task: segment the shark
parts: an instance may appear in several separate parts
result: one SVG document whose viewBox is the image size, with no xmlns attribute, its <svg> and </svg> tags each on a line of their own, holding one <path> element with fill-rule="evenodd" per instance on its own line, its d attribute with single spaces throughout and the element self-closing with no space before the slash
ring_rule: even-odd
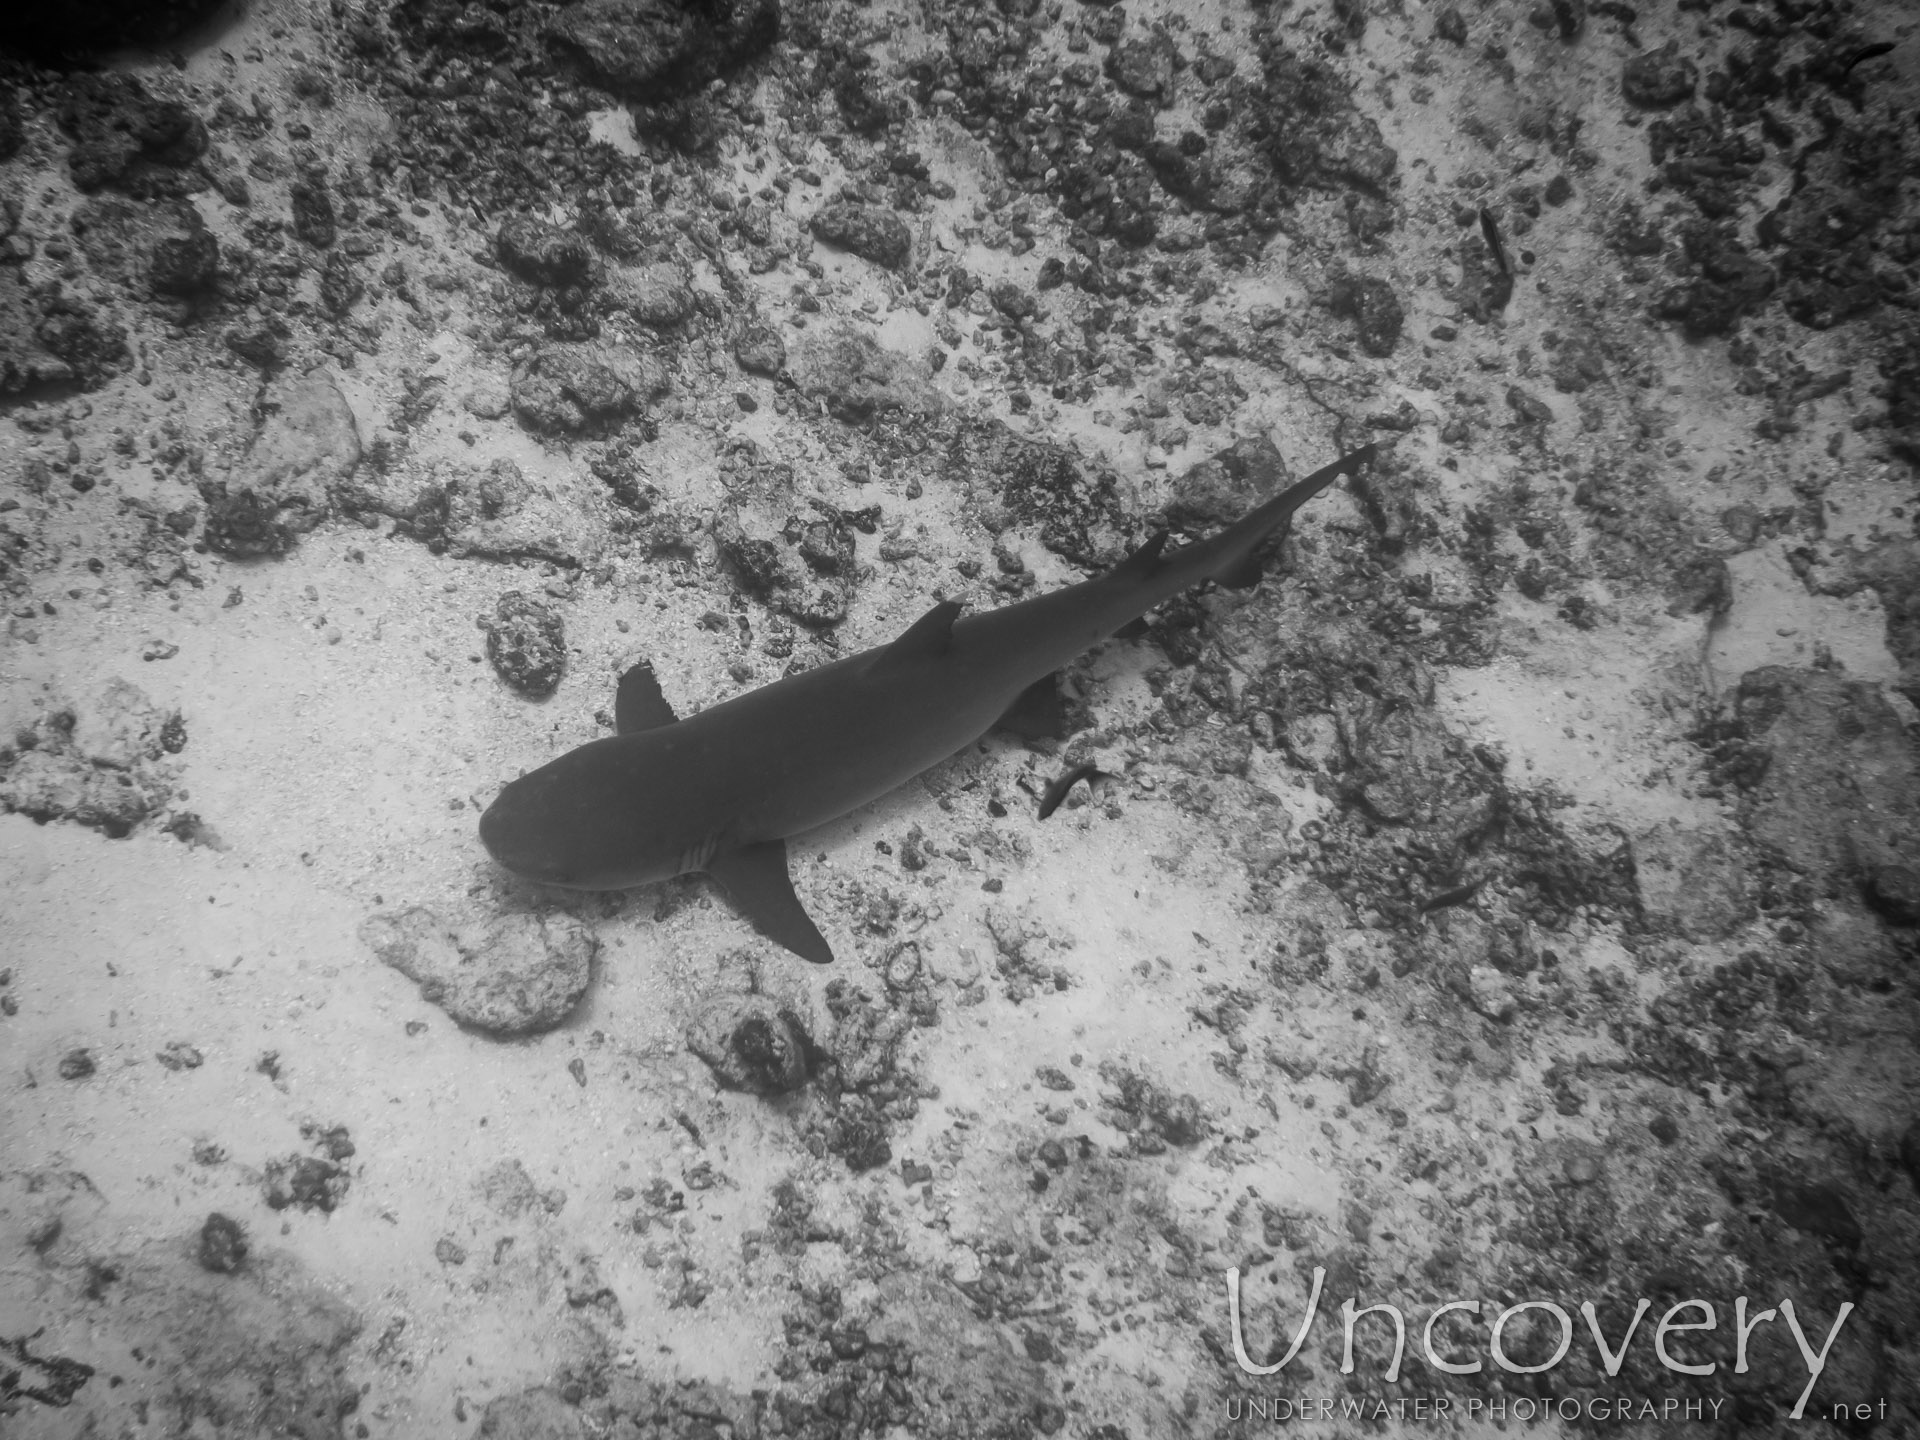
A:
<svg viewBox="0 0 1920 1440">
<path fill-rule="evenodd" d="M 1207 581 L 1239 589 L 1260 583 L 1268 541 L 1286 528 L 1295 512 L 1339 477 L 1355 475 L 1377 455 L 1370 443 L 1312 473 L 1213 535 L 1170 549 L 1163 529 L 1106 573 L 1009 605 L 969 615 L 952 599 L 936 603 L 890 643 L 769 683 L 681 719 L 666 699 L 649 662 L 636 663 L 618 681 L 613 734 L 578 746 L 505 784 L 480 817 L 479 839 L 496 864 L 527 881 L 580 890 L 620 890 L 696 871 L 712 876 L 760 933 L 808 962 L 830 963 L 834 951 L 795 893 L 788 862 L 788 841 L 872 802 L 979 740 L 1036 694 L 1063 666 L 1178 594 Z"/>
</svg>

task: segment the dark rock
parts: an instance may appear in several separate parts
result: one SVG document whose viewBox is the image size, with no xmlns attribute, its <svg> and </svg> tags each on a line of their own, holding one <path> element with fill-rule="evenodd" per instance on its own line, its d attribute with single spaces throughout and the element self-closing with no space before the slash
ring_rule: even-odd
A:
<svg viewBox="0 0 1920 1440">
<path fill-rule="evenodd" d="M 1867 895 L 1876 908 L 1896 923 L 1908 926 L 1920 925 L 1920 869 L 1910 864 L 1885 864 L 1873 868 L 1867 876 Z"/>
<path fill-rule="evenodd" d="M 1354 319 L 1362 348 L 1370 355 L 1384 357 L 1392 354 L 1404 326 L 1404 309 L 1388 283 L 1380 278 L 1347 274 L 1335 279 L 1328 292 L 1327 305 L 1333 313 Z"/>
<path fill-rule="evenodd" d="M 734 343 L 734 357 L 743 370 L 770 377 L 777 377 L 785 367 L 787 358 L 785 345 L 778 331 L 770 325 L 754 322 L 744 328 Z"/>
<path fill-rule="evenodd" d="M 192 166 L 208 149 L 209 137 L 204 122 L 178 102 L 153 100 L 137 78 L 120 72 L 78 74 L 67 77 L 58 112 L 59 125 L 74 141 L 68 164 L 77 188 L 88 192 L 112 185 L 137 198 L 184 195 L 206 187 L 205 177 Z"/>
<path fill-rule="evenodd" d="M 777 0 L 718 0 L 699 6 L 678 4 L 673 0 L 585 0 L 562 10 L 543 28 L 549 43 L 573 59 L 591 82 L 624 99 L 652 104 L 694 94 L 713 80 L 762 55 L 779 38 L 781 13 Z"/>
<path fill-rule="evenodd" d="M 1388 189 L 1397 168 L 1398 154 L 1386 144 L 1377 123 L 1357 110 L 1349 86 L 1325 61 L 1304 57 L 1277 39 L 1262 50 L 1268 107 L 1258 118 L 1258 128 L 1276 172 L 1284 183 L 1332 188 L 1355 186 L 1378 192 Z"/>
<path fill-rule="evenodd" d="M 264 500 L 250 486 L 229 492 L 225 484 L 216 482 L 202 491 L 207 504 L 203 541 L 211 551 L 234 558 L 253 558 L 284 555 L 294 544 L 294 531 L 279 519 L 279 507 Z"/>
<path fill-rule="evenodd" d="M 560 615 L 550 606 L 515 590 L 501 596 L 493 616 L 484 620 L 487 654 L 496 672 L 508 687 L 530 698 L 543 699 L 554 693 L 564 672 L 566 651 L 564 629 Z"/>
<path fill-rule="evenodd" d="M 265 371 L 275 371 L 285 365 L 290 355 L 292 332 L 287 322 L 277 315 L 268 315 L 228 331 L 224 337 L 225 344 L 237 355 Z"/>
<path fill-rule="evenodd" d="M 723 996 L 707 1006 L 688 1032 L 688 1047 L 709 1066 L 722 1086 L 764 1095 L 790 1093 L 805 1085 L 817 1051 L 797 1008 L 760 993 Z"/>
<path fill-rule="evenodd" d="M 202 1268 L 214 1273 L 231 1274 L 239 1270 L 246 1260 L 248 1247 L 244 1232 L 239 1223 L 219 1212 L 210 1213 L 199 1233 L 197 1251 L 198 1261 Z"/>
<path fill-rule="evenodd" d="M 201 229 L 187 235 L 164 237 L 155 244 L 149 266 L 149 283 L 156 292 L 181 296 L 191 296 L 207 290 L 214 284 L 219 272 L 220 250 L 216 238 L 207 230 Z"/>
<path fill-rule="evenodd" d="M 1449 5 L 1442 9 L 1436 17 L 1434 31 L 1436 38 L 1446 41 L 1457 46 L 1465 44 L 1469 33 L 1464 18 L 1456 7 Z"/>
<path fill-rule="evenodd" d="M 319 293 L 322 304 L 329 315 L 335 318 L 344 317 L 364 294 L 366 286 L 355 263 L 345 251 L 337 249 L 330 252 L 319 280 Z"/>
<path fill-rule="evenodd" d="M 268 1162 L 264 1168 L 265 1200 L 270 1209 L 281 1210 L 292 1207 L 330 1213 L 342 1203 L 350 1186 L 350 1179 L 343 1169 L 331 1161 L 312 1156 L 295 1155 Z"/>
<path fill-rule="evenodd" d="M 1865 1236 L 1843 1192 L 1830 1183 L 1782 1175 L 1775 1178 L 1773 1186 L 1774 1208 L 1780 1217 L 1795 1228 L 1830 1239 L 1847 1248 L 1857 1248 Z"/>
<path fill-rule="evenodd" d="M 290 200 L 293 233 L 305 243 L 319 249 L 331 248 L 337 237 L 337 222 L 331 194 L 323 180 L 317 178 L 293 183 L 290 190 Z"/>
<path fill-rule="evenodd" d="M 57 1072 L 62 1079 L 72 1081 L 91 1077 L 96 1071 L 96 1063 L 90 1051 L 84 1048 L 76 1048 L 63 1055 L 58 1063 Z"/>
<path fill-rule="evenodd" d="M 1765 667 L 1741 677 L 1735 713 L 1749 741 L 1764 748 L 1771 761 L 1749 794 L 1749 833 L 1835 894 L 1847 887 L 1844 877 L 1905 863 L 1920 847 L 1920 772 L 1900 719 L 1877 686 L 1831 672 Z"/>
<path fill-rule="evenodd" d="M 905 270 L 911 256 L 911 232 L 904 220 L 890 211 L 846 201 L 837 201 L 824 207 L 813 216 L 809 226 L 818 239 L 892 270 Z"/>
<path fill-rule="evenodd" d="M 1621 82 L 1622 95 L 1632 104 L 1647 108 L 1669 108 L 1691 98 L 1697 84 L 1698 70 L 1692 59 L 1679 55 L 1677 42 L 1671 40 L 1661 48 L 1633 56 L 1623 66 Z"/>
<path fill-rule="evenodd" d="M 1110 48 L 1106 62 L 1106 72 L 1118 88 L 1129 94 L 1164 107 L 1172 103 L 1175 71 L 1175 50 L 1171 38 L 1156 29 L 1147 36 L 1122 41 Z"/>
<path fill-rule="evenodd" d="M 55 296 L 42 302 L 32 334 L 39 347 L 67 367 L 64 377 L 90 385 L 97 384 L 115 370 L 127 357 L 126 331 L 80 301 L 64 296 Z"/>
<path fill-rule="evenodd" d="M 496 235 L 495 248 L 502 265 L 535 284 L 561 286 L 589 284 L 593 273 L 593 253 L 584 236 L 529 216 L 513 216 L 502 223 Z"/>
</svg>

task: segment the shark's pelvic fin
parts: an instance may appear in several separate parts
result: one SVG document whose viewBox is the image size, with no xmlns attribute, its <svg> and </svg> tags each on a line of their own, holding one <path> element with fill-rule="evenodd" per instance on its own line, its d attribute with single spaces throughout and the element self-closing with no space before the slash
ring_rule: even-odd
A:
<svg viewBox="0 0 1920 1440">
<path fill-rule="evenodd" d="M 959 601 L 943 601 L 932 608 L 891 643 L 876 653 L 868 670 L 868 674 L 884 674 L 898 666 L 943 656 L 951 646 L 953 625 L 964 607 Z"/>
<path fill-rule="evenodd" d="M 627 670 L 621 678 L 617 690 L 615 710 L 615 729 L 618 734 L 628 734 L 677 723 L 678 717 L 664 696 L 650 662 L 641 661 Z"/>
<path fill-rule="evenodd" d="M 995 729 L 1008 732 L 1022 739 L 1063 738 L 1068 732 L 1067 702 L 1061 692 L 1059 672 L 1053 672 L 1025 689 L 995 724 Z"/>
<path fill-rule="evenodd" d="M 739 909 L 762 934 L 806 960 L 818 964 L 831 963 L 834 957 L 828 943 L 796 897 L 789 874 L 786 841 L 777 839 L 725 853 L 709 862 L 706 871 L 724 886 Z"/>
</svg>

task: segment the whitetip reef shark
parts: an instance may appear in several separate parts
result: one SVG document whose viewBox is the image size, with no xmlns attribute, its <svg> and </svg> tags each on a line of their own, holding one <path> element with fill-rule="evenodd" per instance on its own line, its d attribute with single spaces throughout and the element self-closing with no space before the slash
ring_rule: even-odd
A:
<svg viewBox="0 0 1920 1440">
<path fill-rule="evenodd" d="M 1244 589 L 1261 580 L 1261 547 L 1304 504 L 1341 475 L 1352 475 L 1377 454 L 1371 443 L 1320 469 L 1209 538 L 1167 551 L 1164 530 L 1104 575 L 1014 604 L 962 618 L 960 602 L 941 601 L 890 643 L 758 688 L 681 720 L 665 700 L 649 663 L 634 665 L 618 683 L 614 735 L 587 743 L 506 784 L 480 818 L 480 840 L 498 865 L 530 881 L 585 890 L 621 889 L 701 870 L 716 878 L 761 933 L 811 963 L 832 962 L 830 946 L 793 892 L 786 842 L 878 798 L 980 739 L 1062 666 L 1166 600 L 1205 580 Z"/>
</svg>

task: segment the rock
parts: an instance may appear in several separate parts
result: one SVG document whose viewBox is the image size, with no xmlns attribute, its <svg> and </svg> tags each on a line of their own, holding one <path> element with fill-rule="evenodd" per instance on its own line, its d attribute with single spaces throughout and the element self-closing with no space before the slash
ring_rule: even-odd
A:
<svg viewBox="0 0 1920 1440">
<path fill-rule="evenodd" d="M 809 226 L 819 240 L 891 270 L 904 271 L 910 261 L 912 234 L 905 221 L 891 211 L 847 201 L 836 201 L 825 206 L 813 216 Z"/>
<path fill-rule="evenodd" d="M 1920 925 L 1920 868 L 1907 863 L 1889 863 L 1873 867 L 1867 875 L 1867 896 L 1875 907 L 1890 920 L 1904 926 Z"/>
<path fill-rule="evenodd" d="M 149 775 L 98 768 L 78 756 L 33 750 L 17 759 L 0 780 L 0 807 L 43 821 L 65 819 L 102 832 L 111 838 L 122 838 L 164 803 L 164 791 Z"/>
<path fill-rule="evenodd" d="M 857 423 L 889 409 L 901 409 L 922 414 L 937 413 L 945 403 L 933 385 L 930 372 L 922 362 L 884 347 L 864 332 L 845 325 L 824 333 L 809 330 L 794 347 L 787 366 L 803 393 L 825 399 L 832 414 Z"/>
<path fill-rule="evenodd" d="M 1354 319 L 1360 345 L 1370 355 L 1384 357 L 1392 354 L 1404 326 L 1404 309 L 1388 283 L 1378 278 L 1347 274 L 1335 280 L 1329 290 L 1326 303 L 1333 313 Z"/>
<path fill-rule="evenodd" d="M 95 702 L 78 710 L 70 739 L 75 753 L 95 766 L 128 771 L 140 762 L 157 760 L 165 751 L 163 738 L 171 727 L 179 725 L 178 713 L 163 714 L 137 686 L 116 677 L 103 688 Z"/>
<path fill-rule="evenodd" d="M 240 560 L 284 554 L 293 547 L 295 531 L 278 519 L 279 507 L 263 499 L 246 487 L 230 494 L 223 482 L 206 482 L 201 491 L 207 507 L 202 539 L 210 551 Z"/>
<path fill-rule="evenodd" d="M 1145 36 L 1122 40 L 1109 49 L 1105 67 L 1108 77 L 1124 92 L 1163 107 L 1171 105 L 1173 97 L 1176 53 L 1171 38 L 1156 29 Z"/>
<path fill-rule="evenodd" d="M 1755 906 L 1748 887 L 1750 865 L 1734 837 L 1712 831 L 1683 828 L 1676 820 L 1637 833 L 1631 841 L 1635 881 L 1644 915 L 1668 926 L 1686 940 L 1698 943 L 1726 938 L 1755 915 Z"/>
<path fill-rule="evenodd" d="M 688 1047 L 711 1068 L 720 1084 L 726 1087 L 766 1095 L 794 1092 L 806 1084 L 816 1048 L 795 1005 L 761 994 L 719 996 L 704 1007 L 687 1034 Z"/>
<path fill-rule="evenodd" d="M 821 515 L 804 524 L 795 518 L 774 539 L 764 532 L 769 528 L 758 516 L 736 510 L 717 516 L 711 527 L 715 542 L 745 589 L 772 607 L 810 626 L 829 626 L 844 619 L 854 590 L 853 541 L 850 529 L 838 515 Z"/>
<path fill-rule="evenodd" d="M 58 111 L 59 127 L 74 141 L 67 160 L 76 187 L 86 193 L 110 186 L 138 199 L 185 195 L 206 188 L 207 180 L 195 164 L 208 150 L 209 136 L 205 122 L 179 102 L 152 99 L 138 78 L 124 72 L 70 74 L 65 78 Z"/>
<path fill-rule="evenodd" d="M 100 54 L 132 46 L 159 47 L 202 23 L 218 11 L 223 0 L 66 0 L 59 5 L 35 5 L 10 17 L 8 43 L 47 62 L 61 63 L 76 54 Z"/>
<path fill-rule="evenodd" d="M 495 251 L 504 267 L 534 284 L 553 286 L 580 286 L 592 283 L 594 267 L 594 255 L 585 237 L 533 217 L 521 215 L 508 218 L 500 226 L 495 239 Z"/>
<path fill-rule="evenodd" d="M 482 620 L 487 636 L 486 650 L 496 672 L 508 687 L 530 698 L 543 699 L 555 692 L 564 670 L 566 650 L 563 621 L 554 608 L 515 590 L 501 595 L 493 615 Z"/>
<path fill-rule="evenodd" d="M 337 498 L 360 464 L 362 448 L 357 419 L 332 373 L 322 366 L 278 381 L 264 388 L 258 406 L 263 418 L 243 461 L 234 473 L 245 477 L 246 488 L 272 515 L 273 522 L 296 531 L 308 531 L 323 518 L 328 501 Z"/>
<path fill-rule="evenodd" d="M 163 237 L 153 246 L 148 273 L 149 283 L 156 292 L 180 296 L 194 296 L 212 287 L 219 275 L 220 249 L 216 238 L 203 228 L 188 234 Z"/>
<path fill-rule="evenodd" d="M 785 368 L 787 361 L 786 348 L 778 331 L 772 326 L 754 321 L 744 328 L 734 342 L 734 354 L 736 361 L 743 370 L 770 377 L 777 377 Z"/>
<path fill-rule="evenodd" d="M 220 1213 L 212 1212 L 203 1224 L 198 1238 L 197 1259 L 202 1269 L 219 1274 L 232 1274 L 240 1270 L 246 1260 L 248 1248 L 244 1232 L 239 1223 Z"/>
<path fill-rule="evenodd" d="M 662 261 L 621 273 L 609 287 L 608 303 L 610 307 L 624 310 L 638 322 L 657 329 L 667 329 L 679 325 L 695 312 L 696 300 L 689 272 L 678 262 Z"/>
<path fill-rule="evenodd" d="M 530 431 L 552 434 L 600 434 L 613 432 L 668 390 L 666 368 L 654 357 L 610 342 L 548 344 L 514 370 L 510 386 L 515 413 Z"/>
<path fill-rule="evenodd" d="M 1196 536 L 1206 535 L 1243 517 L 1249 510 L 1281 491 L 1287 479 L 1284 459 L 1268 435 L 1241 439 L 1190 468 L 1172 483 L 1173 495 L 1162 514 L 1168 527 Z"/>
<path fill-rule="evenodd" d="M 380 959 L 420 985 L 422 997 L 462 1024 L 504 1037 L 541 1033 L 563 1023 L 590 983 L 597 942 L 589 928 L 565 914 L 511 913 L 480 930 L 450 930 L 425 906 L 376 914 L 361 926 L 360 935 Z"/>
<path fill-rule="evenodd" d="M 1509 1022 L 1517 1011 L 1517 1002 L 1513 980 L 1501 971 L 1490 966 L 1476 965 L 1470 968 L 1467 979 L 1469 1002 L 1474 1010 L 1486 1018 L 1501 1023 Z"/>
<path fill-rule="evenodd" d="M 553 484 L 534 484 L 514 461 L 500 457 L 483 470 L 464 470 L 444 482 L 438 491 L 436 523 L 448 554 L 496 559 L 534 559 L 575 567 L 598 557 L 602 549 L 601 508 L 579 494 L 556 495 Z M 427 521 L 418 511 L 413 518 L 418 533 Z"/>
<path fill-rule="evenodd" d="M 484 1440 L 586 1440 L 588 1432 L 580 1410 L 566 1402 L 557 1391 L 549 1387 L 539 1387 L 513 1394 L 496 1397 L 487 1403 L 476 1434 Z"/>
<path fill-rule="evenodd" d="M 290 188 L 290 198 L 292 229 L 297 238 L 314 248 L 325 249 L 333 245 L 337 237 L 337 222 L 330 192 L 322 179 L 315 178 L 296 182 Z"/>
<path fill-rule="evenodd" d="M 1645 108 L 1671 108 L 1691 98 L 1697 82 L 1697 68 L 1692 60 L 1679 54 L 1677 42 L 1669 40 L 1662 48 L 1634 55 L 1622 66 L 1621 93 L 1631 104 Z"/>
<path fill-rule="evenodd" d="M 496 377 L 487 377 L 478 381 L 463 397 L 463 403 L 468 412 L 478 418 L 486 420 L 497 420 L 503 418 L 511 407 L 511 395 L 506 382 Z"/>
<path fill-rule="evenodd" d="M 667 0 L 584 0 L 561 10 L 544 26 L 547 38 L 568 52 L 587 79 L 619 97 L 645 104 L 656 104 L 698 91 L 715 79 L 767 50 L 779 36 L 780 12 L 777 0 L 722 0 L 695 10 Z"/>
<path fill-rule="evenodd" d="M 1748 832 L 1833 893 L 1851 889 L 1849 877 L 1904 863 L 1920 849 L 1920 772 L 1900 718 L 1875 684 L 1850 680 L 1834 672 L 1765 667 L 1742 676 L 1736 698 L 1736 714 L 1750 742 L 1764 747 L 1771 761 L 1747 795 Z"/>
</svg>

